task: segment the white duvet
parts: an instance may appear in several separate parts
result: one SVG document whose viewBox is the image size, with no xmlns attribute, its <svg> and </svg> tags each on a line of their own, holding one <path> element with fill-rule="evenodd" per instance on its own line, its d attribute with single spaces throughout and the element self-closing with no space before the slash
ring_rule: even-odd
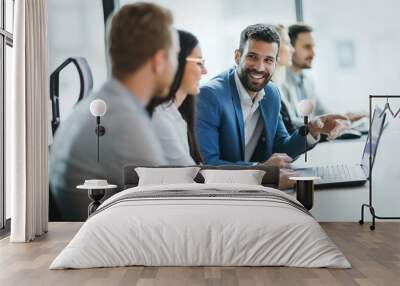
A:
<svg viewBox="0 0 400 286">
<path fill-rule="evenodd" d="M 212 197 L 153 198 L 134 200 L 125 200 L 115 203 L 119 199 L 134 192 L 181 190 L 205 192 L 209 189 L 221 191 L 260 190 L 277 195 L 298 203 L 295 199 L 278 190 L 261 186 L 230 184 L 195 184 L 189 184 L 137 187 L 120 192 L 107 200 L 99 208 L 99 212 L 88 219 L 68 245 L 50 265 L 50 269 L 106 267 L 135 265 L 156 266 L 246 266 L 282 266 L 350 268 L 350 264 L 344 256 L 312 216 L 289 204 L 260 198 Z"/>
</svg>

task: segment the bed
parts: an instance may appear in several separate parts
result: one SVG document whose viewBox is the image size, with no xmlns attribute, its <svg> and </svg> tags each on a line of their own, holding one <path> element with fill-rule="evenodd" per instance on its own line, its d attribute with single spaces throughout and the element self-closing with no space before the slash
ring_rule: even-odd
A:
<svg viewBox="0 0 400 286">
<path fill-rule="evenodd" d="M 136 265 L 153 266 L 277 266 L 351 268 L 350 264 L 343 254 L 330 239 L 310 213 L 293 197 L 276 189 L 280 174 L 276 169 L 257 166 L 252 169 L 266 169 L 261 185 L 252 185 L 232 183 L 203 183 L 202 175 L 197 175 L 194 183 L 166 184 L 143 186 L 138 185 L 138 177 L 135 171 L 136 166 L 127 166 L 124 171 L 125 190 L 106 200 L 84 224 L 72 240 L 50 265 L 50 269 L 109 267 Z M 238 167 L 222 167 L 226 169 L 238 169 Z M 202 166 L 203 169 L 216 167 Z"/>
</svg>

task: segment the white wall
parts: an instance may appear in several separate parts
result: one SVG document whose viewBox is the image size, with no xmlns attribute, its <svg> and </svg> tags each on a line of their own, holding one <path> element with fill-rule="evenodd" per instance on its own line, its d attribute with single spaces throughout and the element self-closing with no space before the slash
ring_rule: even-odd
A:
<svg viewBox="0 0 400 286">
<path fill-rule="evenodd" d="M 347 111 L 363 109 L 368 110 L 368 94 L 400 94 L 400 21 L 397 14 L 400 9 L 400 2 L 396 0 L 377 1 L 373 0 L 332 0 L 328 1 L 304 0 L 304 21 L 314 27 L 314 34 L 317 45 L 315 63 L 312 72 L 315 78 L 319 92 L 324 101 L 333 110 Z M 338 59 L 341 55 L 338 52 L 338 46 L 342 41 L 354 45 L 354 66 L 345 68 L 340 66 Z"/>
</svg>

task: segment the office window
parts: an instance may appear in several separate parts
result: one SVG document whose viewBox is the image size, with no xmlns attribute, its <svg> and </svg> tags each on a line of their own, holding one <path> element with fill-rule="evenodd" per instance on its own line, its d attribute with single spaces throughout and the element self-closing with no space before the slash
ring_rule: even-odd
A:
<svg viewBox="0 0 400 286">
<path fill-rule="evenodd" d="M 0 59 L 1 63 L 0 70 L 0 228 L 3 228 L 5 223 L 5 196 L 4 189 L 5 191 L 4 184 L 4 109 L 4 63 L 4 36 L 0 34 Z"/>
<path fill-rule="evenodd" d="M 196 35 L 199 40 L 209 73 L 202 78 L 202 82 L 205 82 L 226 69 L 234 65 L 234 50 L 238 47 L 240 32 L 248 25 L 258 23 L 269 23 L 273 24 L 280 23 L 287 25 L 292 23 L 296 20 L 295 9 L 295 0 L 250 0 L 246 1 L 236 0 L 221 0 L 217 1 L 213 0 L 192 1 L 189 6 L 187 0 L 157 0 L 152 2 L 161 5 L 171 10 L 173 14 L 175 27 L 189 31 Z M 120 6 L 129 3 L 139 2 L 140 1 L 120 0 Z"/>
<path fill-rule="evenodd" d="M 5 30 L 11 33 L 13 33 L 13 24 L 14 16 L 13 18 L 14 12 L 13 14 L 14 8 L 14 0 L 5 0 L 5 16 L 6 14 L 5 21 Z"/>
<path fill-rule="evenodd" d="M 11 94 L 11 85 L 12 77 L 11 79 L 13 67 L 11 66 L 13 65 L 12 48 L 10 45 L 6 45 L 5 54 L 5 95 L 7 95 Z M 4 193 L 5 191 L 5 218 L 8 219 L 11 217 L 11 195 L 10 190 L 9 188 L 5 188 Z"/>
<path fill-rule="evenodd" d="M 11 214 L 10 209 L 10 194 L 6 191 L 5 184 L 5 155 L 6 153 L 4 149 L 5 145 L 5 131 L 6 125 L 4 121 L 5 115 L 6 98 L 11 91 L 11 86 L 12 64 L 13 66 L 12 57 L 13 36 L 12 34 L 13 30 L 14 0 L 0 0 L 0 59 L 1 57 L 0 66 L 0 229 L 5 226 L 6 219 L 10 218 Z"/>
</svg>

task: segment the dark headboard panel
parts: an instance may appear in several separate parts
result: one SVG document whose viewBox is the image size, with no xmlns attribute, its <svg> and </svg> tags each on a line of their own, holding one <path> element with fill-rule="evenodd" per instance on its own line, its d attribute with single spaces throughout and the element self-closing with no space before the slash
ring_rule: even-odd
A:
<svg viewBox="0 0 400 286">
<path fill-rule="evenodd" d="M 202 166 L 196 166 L 202 169 L 210 169 L 233 170 L 250 170 L 248 169 L 262 170 L 267 171 L 263 178 L 262 185 L 270 187 L 278 188 L 279 182 L 279 167 L 257 165 L 253 166 L 249 166 L 227 165 L 213 166 L 215 165 L 204 165 Z M 139 178 L 135 170 L 136 167 L 149 167 L 154 168 L 154 166 L 133 165 L 129 165 L 124 167 L 123 174 L 123 189 L 134 187 L 138 185 Z M 199 183 L 204 183 L 204 179 L 200 173 L 195 177 L 195 181 Z M 177 168 L 183 166 L 157 166 L 157 168 Z"/>
</svg>

